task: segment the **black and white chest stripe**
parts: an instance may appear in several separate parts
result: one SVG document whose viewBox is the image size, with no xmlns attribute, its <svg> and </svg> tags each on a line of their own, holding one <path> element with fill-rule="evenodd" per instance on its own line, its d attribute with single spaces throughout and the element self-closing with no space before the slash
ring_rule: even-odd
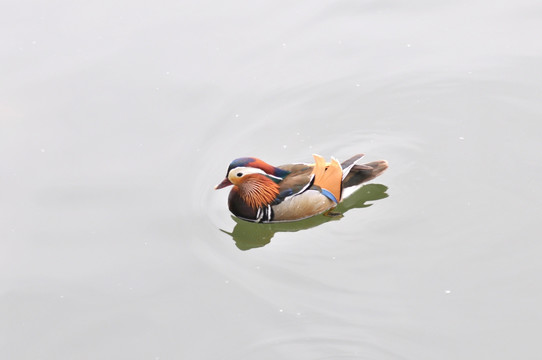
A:
<svg viewBox="0 0 542 360">
<path fill-rule="evenodd" d="M 264 207 L 259 207 L 257 210 L 255 221 L 260 223 L 272 221 L 273 217 L 273 211 L 271 205 L 268 205 Z"/>
</svg>

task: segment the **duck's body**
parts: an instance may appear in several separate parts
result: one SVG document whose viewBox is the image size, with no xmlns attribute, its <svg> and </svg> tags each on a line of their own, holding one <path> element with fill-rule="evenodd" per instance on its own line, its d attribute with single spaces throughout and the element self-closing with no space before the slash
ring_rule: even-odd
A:
<svg viewBox="0 0 542 360">
<path fill-rule="evenodd" d="M 386 161 L 377 161 L 363 165 L 355 164 L 364 154 L 358 154 L 340 164 L 334 159 L 327 165 L 323 158 L 314 154 L 315 164 L 291 164 L 275 167 L 255 158 L 242 158 L 234 160 L 230 165 L 225 179 L 215 189 L 219 189 L 233 184 L 228 201 L 229 209 L 235 216 L 248 221 L 269 223 L 301 220 L 327 211 L 335 207 L 341 201 L 343 189 L 361 184 L 374 178 L 384 171 L 388 166 Z"/>
</svg>

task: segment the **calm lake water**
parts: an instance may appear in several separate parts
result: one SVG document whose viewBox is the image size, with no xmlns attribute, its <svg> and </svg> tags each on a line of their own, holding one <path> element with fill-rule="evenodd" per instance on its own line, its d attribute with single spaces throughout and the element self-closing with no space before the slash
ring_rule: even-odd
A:
<svg viewBox="0 0 542 360">
<path fill-rule="evenodd" d="M 542 329 L 542 232 L 540 228 L 542 205 L 542 3 L 532 0 L 506 1 L 281 1 L 45 2 L 33 0 L 0 4 L 0 308 L 0 358 L 5 359 L 232 359 L 239 360 L 428 359 L 541 359 L 540 336 Z M 288 225 L 252 225 L 232 218 L 227 208 L 227 190 L 213 191 L 233 158 L 253 155 L 273 164 L 312 161 L 312 153 L 344 159 L 361 151 L 367 161 L 387 159 L 391 168 L 342 205 L 343 219 L 319 217 Z"/>
</svg>

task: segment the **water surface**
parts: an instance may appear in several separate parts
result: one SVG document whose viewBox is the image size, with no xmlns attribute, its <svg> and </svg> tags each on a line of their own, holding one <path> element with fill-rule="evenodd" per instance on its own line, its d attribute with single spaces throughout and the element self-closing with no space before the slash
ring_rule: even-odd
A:
<svg viewBox="0 0 542 360">
<path fill-rule="evenodd" d="M 7 359 L 406 359 L 539 359 L 542 247 L 540 243 L 542 96 L 542 6 L 536 1 L 394 2 L 390 1 L 231 2 L 116 2 L 68 3 L 12 2 L 1 5 L 0 131 L 0 354 Z M 388 171 L 355 194 L 341 219 L 315 218 L 294 225 L 251 225 L 232 218 L 227 209 L 227 190 L 213 191 L 233 158 L 253 155 L 273 164 L 310 161 L 312 153 L 344 159 L 361 151 L 367 161 L 386 159 L 390 164 Z"/>
</svg>

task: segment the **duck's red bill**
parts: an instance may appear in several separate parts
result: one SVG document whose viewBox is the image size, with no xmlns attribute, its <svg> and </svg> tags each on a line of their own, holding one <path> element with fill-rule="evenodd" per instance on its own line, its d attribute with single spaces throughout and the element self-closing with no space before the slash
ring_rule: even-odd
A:
<svg viewBox="0 0 542 360">
<path fill-rule="evenodd" d="M 215 186 L 215 190 L 223 188 L 228 186 L 233 185 L 229 180 L 228 178 L 225 178 L 222 182 Z"/>
</svg>

